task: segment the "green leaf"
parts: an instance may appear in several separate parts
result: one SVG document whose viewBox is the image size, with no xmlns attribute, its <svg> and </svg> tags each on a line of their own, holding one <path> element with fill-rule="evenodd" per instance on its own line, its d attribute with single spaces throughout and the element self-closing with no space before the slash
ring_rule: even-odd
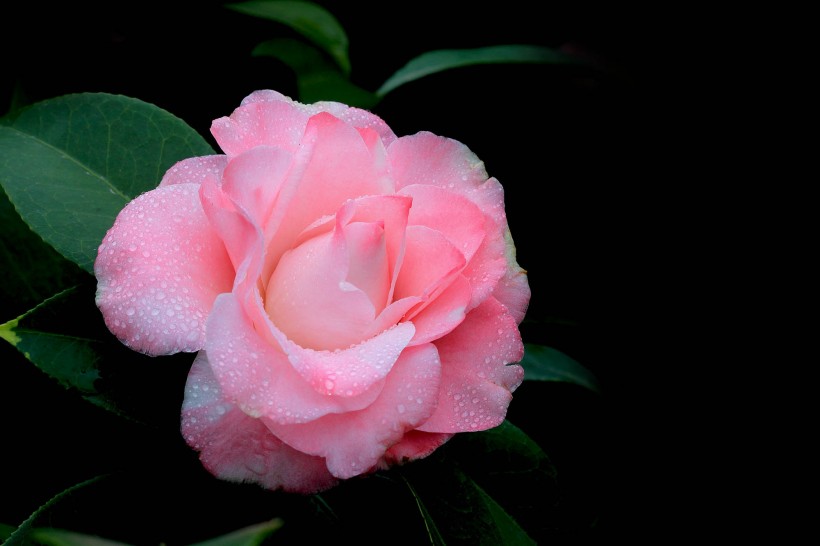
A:
<svg viewBox="0 0 820 546">
<path fill-rule="evenodd" d="M 142 423 L 153 422 L 163 396 L 176 396 L 174 392 L 166 393 L 166 389 L 177 389 L 179 379 L 183 381 L 192 356 L 186 353 L 157 359 L 130 350 L 112 335 L 105 325 L 101 314 L 94 301 L 95 285 L 90 283 L 64 290 L 17 318 L 0 325 L 0 336 L 16 348 L 39 369 L 68 389 L 74 389 L 86 400 L 118 415 Z M 165 374 L 163 385 L 156 385 L 157 373 Z M 152 392 L 152 398 L 145 399 L 144 392 Z M 176 361 L 184 365 L 175 367 Z"/>
<path fill-rule="evenodd" d="M 525 351 L 524 356 L 520 363 L 525 371 L 524 380 L 568 382 L 586 388 L 599 394 L 601 390 L 598 380 L 592 372 L 570 357 L 557 349 L 537 344 L 525 343 Z"/>
<path fill-rule="evenodd" d="M 269 535 L 278 529 L 282 526 L 282 522 L 279 518 L 249 526 L 216 538 L 190 545 L 191 546 L 258 546 Z"/>
<path fill-rule="evenodd" d="M 558 503 L 560 496 L 557 471 L 551 460 L 538 444 L 520 429 L 507 420 L 497 427 L 481 432 L 458 435 L 445 446 L 449 456 L 458 462 L 460 467 L 496 502 L 515 517 L 516 521 L 526 529 L 548 531 L 560 526 Z"/>
<path fill-rule="evenodd" d="M 430 51 L 422 54 L 412 59 L 385 81 L 375 94 L 381 99 L 387 94 L 400 86 L 437 72 L 470 65 L 512 63 L 561 64 L 578 63 L 576 59 L 552 49 L 540 46 L 530 45 L 500 45 L 470 49 L 451 49 Z"/>
<path fill-rule="evenodd" d="M 476 483 L 453 462 L 446 464 L 439 463 L 434 470 L 426 466 L 424 474 L 420 473 L 419 464 L 409 465 L 404 472 L 406 482 L 416 502 L 427 530 L 430 543 L 436 546 L 471 545 L 485 546 L 524 545 L 536 544 L 507 512 Z"/>
<path fill-rule="evenodd" d="M 87 279 L 88 275 L 75 264 L 65 259 L 31 230 L 23 221 L 14 209 L 4 191 L 0 190 L 0 268 L 3 272 L 3 281 L 0 285 L 0 321 L 11 319 L 25 312 L 55 293 L 67 287 L 75 285 Z"/>
<path fill-rule="evenodd" d="M 348 55 L 348 38 L 337 18 L 324 8 L 312 2 L 293 0 L 257 0 L 224 5 L 228 8 L 249 15 L 274 21 L 285 25 L 304 36 L 329 54 L 346 76 L 350 74 L 351 67 Z"/>
<path fill-rule="evenodd" d="M 16 528 L 12 526 L 5 524 L 0 523 L 0 540 L 4 540 L 8 538 Z"/>
<path fill-rule="evenodd" d="M 30 535 L 32 539 L 41 544 L 48 546 L 132 546 L 126 543 L 111 540 L 92 535 L 78 533 L 61 529 L 47 528 L 39 528 L 32 530 Z"/>
<path fill-rule="evenodd" d="M 375 105 L 377 100 L 374 94 L 351 83 L 346 76 L 317 49 L 307 44 L 293 39 L 281 38 L 261 43 L 254 48 L 252 55 L 278 58 L 294 71 L 296 76 L 300 102 L 311 103 L 325 100 L 341 102 L 348 105 L 368 109 Z"/>
<path fill-rule="evenodd" d="M 98 341 L 87 336 L 81 323 L 76 320 L 64 320 L 67 315 L 62 312 L 79 296 L 77 286 L 63 291 L 17 318 L 0 325 L 0 338 L 4 339 L 14 346 L 41 369 L 64 386 L 76 388 L 85 396 L 93 396 L 96 392 L 93 384 L 99 377 L 96 365 L 98 358 L 94 346 Z"/>
<path fill-rule="evenodd" d="M 102 93 L 82 93 L 43 101 L 24 109 L 8 124 L 0 126 L 0 182 L 23 220 L 39 235 L 65 257 L 92 274 L 98 246 L 120 210 L 134 197 L 157 186 L 166 170 L 181 159 L 215 153 L 206 141 L 183 121 L 158 107 L 133 98 Z"/>
<path fill-rule="evenodd" d="M 70 496 L 76 492 L 103 479 L 106 475 L 100 475 L 76 484 L 62 491 L 54 496 L 41 506 L 14 531 L 9 536 L 3 544 L 3 546 L 25 546 L 30 544 L 29 535 L 32 531 L 32 527 L 38 518 L 59 502 Z"/>
</svg>

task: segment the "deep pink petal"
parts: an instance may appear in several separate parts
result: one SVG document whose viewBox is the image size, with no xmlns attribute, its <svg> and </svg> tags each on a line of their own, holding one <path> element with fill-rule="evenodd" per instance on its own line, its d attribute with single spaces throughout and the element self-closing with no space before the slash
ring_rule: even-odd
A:
<svg viewBox="0 0 820 546">
<path fill-rule="evenodd" d="M 227 157 L 223 155 L 211 155 L 189 158 L 179 161 L 166 171 L 159 185 L 160 187 L 170 185 L 185 183 L 192 183 L 201 184 L 206 178 L 210 178 L 216 181 L 220 180 L 223 171 L 227 163 Z"/>
<path fill-rule="evenodd" d="M 326 458 L 329 471 L 338 478 L 349 478 L 369 471 L 377 465 L 388 449 L 400 441 L 407 431 L 414 429 L 431 415 L 438 395 L 440 372 L 440 363 L 437 351 L 432 344 L 410 348 L 404 351 L 391 372 L 379 397 L 372 405 L 361 411 L 340 415 L 328 415 L 318 420 L 300 425 L 281 425 L 269 422 L 270 427 L 279 438 L 298 450 Z"/>
<path fill-rule="evenodd" d="M 471 299 L 471 285 L 464 277 L 459 275 L 446 289 L 411 318 L 416 329 L 416 333 L 410 345 L 414 345 L 431 342 L 451 332 L 464 320 L 467 307 Z"/>
<path fill-rule="evenodd" d="M 391 181 L 386 177 L 386 165 L 379 165 L 359 132 L 328 113 L 321 113 L 310 118 L 294 161 L 301 169 L 293 169 L 290 173 L 266 228 L 266 232 L 271 234 L 267 249 L 268 255 L 263 277 L 271 274 L 281 256 L 292 244 L 302 231 L 324 215 L 335 215 L 346 201 L 362 196 L 394 193 Z"/>
<path fill-rule="evenodd" d="M 399 194 L 412 196 L 413 202 L 408 221 L 408 225 L 422 225 L 433 229 L 443 234 L 464 256 L 467 261 L 471 259 L 485 237 L 485 216 L 481 209 L 468 199 L 452 191 L 429 185 L 413 185 L 402 188 Z"/>
<path fill-rule="evenodd" d="M 200 201 L 210 224 L 223 241 L 236 273 L 234 277 L 234 287 L 248 283 L 255 285 L 258 280 L 258 272 L 261 268 L 263 256 L 264 242 L 261 230 L 249 217 L 247 212 L 238 206 L 225 192 L 223 188 L 210 179 L 206 179 L 199 188 Z"/>
<path fill-rule="evenodd" d="M 397 464 L 402 464 L 428 456 L 439 447 L 445 443 L 455 435 L 453 434 L 431 433 L 415 430 L 411 430 L 404 435 L 400 442 L 394 445 L 387 450 L 379 467 L 385 469 Z"/>
<path fill-rule="evenodd" d="M 381 383 L 374 382 L 369 390 L 362 390 L 351 396 L 330 396 L 320 393 L 297 372 L 283 350 L 259 334 L 252 320 L 234 294 L 224 294 L 216 300 L 212 316 L 208 323 L 206 350 L 214 373 L 220 384 L 225 398 L 234 403 L 246 413 L 255 417 L 264 416 L 282 423 L 300 423 L 316 419 L 329 413 L 339 413 L 358 410 L 371 404 L 378 394 Z"/>
<path fill-rule="evenodd" d="M 132 349 L 153 355 L 171 354 L 182 351 L 193 352 L 202 348 L 205 336 L 205 324 L 216 295 L 230 290 L 234 277 L 234 271 L 223 243 L 209 224 L 198 197 L 199 184 L 173 184 L 147 192 L 130 202 L 120 213 L 99 247 L 94 271 L 98 281 L 96 301 L 111 332 Z"/>
<path fill-rule="evenodd" d="M 189 373 L 182 410 L 181 432 L 187 443 L 194 449 L 200 452 L 200 459 L 205 468 L 217 477 L 226 481 L 255 483 L 272 490 L 282 489 L 286 491 L 302 493 L 314 493 L 335 485 L 337 481 L 329 472 L 323 459 L 297 451 L 275 437 L 261 420 L 249 416 L 225 398 L 203 351 L 199 353 Z"/>
<path fill-rule="evenodd" d="M 441 356 L 442 368 L 442 385 L 436 410 L 432 417 L 418 428 L 423 431 L 447 433 L 482 430 L 497 426 L 503 421 L 514 390 L 518 387 L 523 379 L 523 367 L 509 364 L 520 361 L 523 356 L 523 346 L 516 322 L 503 305 L 490 298 L 469 313 L 463 323 L 450 334 L 435 342 Z"/>
<path fill-rule="evenodd" d="M 394 295 L 396 299 L 412 296 L 419 296 L 426 299 L 432 299 L 452 281 L 465 265 L 465 260 L 461 252 L 443 235 L 439 232 L 423 226 L 408 226 L 405 253 L 397 280 Z"/>
</svg>

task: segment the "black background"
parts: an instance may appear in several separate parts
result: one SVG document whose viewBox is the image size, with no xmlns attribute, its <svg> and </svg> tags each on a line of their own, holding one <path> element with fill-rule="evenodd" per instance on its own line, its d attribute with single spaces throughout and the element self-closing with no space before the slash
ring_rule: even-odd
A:
<svg viewBox="0 0 820 546">
<path fill-rule="evenodd" d="M 373 109 L 401 136 L 425 129 L 466 143 L 505 188 L 508 219 L 518 251 L 518 261 L 528 272 L 533 295 L 528 315 L 521 327 L 524 340 L 556 347 L 596 372 L 604 387 L 603 396 L 591 395 L 574 386 L 522 387 L 507 415 L 551 453 L 566 483 L 568 514 L 579 531 L 567 532 L 566 543 L 622 536 L 630 540 L 650 537 L 650 513 L 663 512 L 652 495 L 668 483 L 664 473 L 651 476 L 652 488 L 645 488 L 657 449 L 645 424 L 644 391 L 659 392 L 652 370 L 667 358 L 656 343 L 666 324 L 651 312 L 663 294 L 654 282 L 665 267 L 664 238 L 657 235 L 671 197 L 662 184 L 669 167 L 659 167 L 668 139 L 660 128 L 675 110 L 668 102 L 670 60 L 662 55 L 667 21 L 635 6 L 602 7 L 594 3 L 506 2 L 491 4 L 422 1 L 409 3 L 319 2 L 337 17 L 349 35 L 353 82 L 372 91 L 412 57 L 432 49 L 474 47 L 513 43 L 540 44 L 580 54 L 595 62 L 596 69 L 529 65 L 478 66 L 437 74 L 399 88 Z M 176 3 L 143 2 L 18 8 L 4 15 L 3 50 L 7 80 L 0 91 L 0 110 L 10 104 L 15 86 L 28 103 L 69 93 L 95 91 L 124 94 L 153 103 L 182 118 L 212 142 L 208 130 L 212 119 L 229 114 L 249 92 L 270 87 L 296 98 L 295 80 L 289 70 L 274 59 L 251 57 L 253 46 L 269 38 L 292 35 L 285 27 L 227 10 L 218 2 Z M 3 517 L 15 526 L 54 492 L 92 474 L 94 457 L 117 456 L 109 444 L 126 438 L 99 438 L 86 423 L 110 424 L 98 409 L 81 404 L 3 345 L 2 355 L 15 369 L 3 369 L 3 405 L 5 433 L 17 447 L 4 453 Z"/>
</svg>

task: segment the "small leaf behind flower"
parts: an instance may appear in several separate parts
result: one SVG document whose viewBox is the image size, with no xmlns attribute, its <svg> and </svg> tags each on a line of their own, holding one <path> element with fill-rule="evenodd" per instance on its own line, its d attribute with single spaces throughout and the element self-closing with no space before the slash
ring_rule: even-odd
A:
<svg viewBox="0 0 820 546">
<path fill-rule="evenodd" d="M 445 49 L 426 52 L 412 59 L 404 66 L 394 73 L 375 93 L 379 99 L 400 86 L 437 72 L 470 65 L 512 63 L 561 64 L 569 64 L 578 63 L 576 59 L 553 49 L 541 46 L 529 45 L 501 45 L 469 49 Z"/>
<path fill-rule="evenodd" d="M 253 0 L 245 2 L 226 4 L 227 8 L 249 15 L 274 21 L 286 25 L 310 40 L 329 54 L 339 66 L 345 76 L 349 76 L 351 68 L 348 56 L 348 37 L 336 17 L 324 8 L 312 2 L 296 0 Z"/>
<path fill-rule="evenodd" d="M 252 52 L 253 56 L 275 57 L 285 63 L 296 75 L 300 102 L 311 103 L 319 101 L 337 101 L 352 106 L 368 109 L 378 102 L 374 94 L 351 83 L 346 76 L 317 49 L 305 43 L 295 40 L 283 38 L 259 43 Z"/>
<path fill-rule="evenodd" d="M 180 119 L 154 105 L 133 98 L 102 93 L 81 93 L 43 101 L 22 110 L 0 128 L 0 183 L 18 212 L 31 229 L 64 256 L 91 273 L 99 244 L 119 212 L 127 202 L 145 191 L 155 188 L 168 168 L 181 159 L 214 153 L 209 144 L 193 129 Z"/>
<path fill-rule="evenodd" d="M 594 392 L 600 392 L 601 388 L 597 378 L 592 372 L 570 357 L 559 350 L 546 346 L 529 343 L 525 343 L 525 353 L 523 359 L 519 362 L 525 371 L 524 380 L 549 381 L 554 381 L 572 383 L 588 389 Z"/>
</svg>

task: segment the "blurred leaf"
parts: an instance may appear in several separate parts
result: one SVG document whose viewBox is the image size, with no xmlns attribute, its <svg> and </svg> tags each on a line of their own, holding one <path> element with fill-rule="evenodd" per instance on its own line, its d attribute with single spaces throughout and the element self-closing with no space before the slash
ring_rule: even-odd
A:
<svg viewBox="0 0 820 546">
<path fill-rule="evenodd" d="M 39 235 L 65 257 L 92 273 L 98 245 L 124 205 L 139 194 L 156 187 L 166 170 L 182 158 L 215 153 L 206 141 L 182 120 L 155 106 L 132 98 L 101 93 L 85 93 L 64 96 L 40 102 L 22 110 L 6 125 L 0 126 L 0 183 L 24 221 Z"/>
<path fill-rule="evenodd" d="M 38 543 L 48 546 L 132 546 L 126 543 L 106 539 L 96 536 L 78 533 L 60 529 L 48 528 L 36 528 L 30 534 L 31 538 Z"/>
<path fill-rule="evenodd" d="M 412 59 L 404 66 L 394 73 L 375 93 L 380 99 L 398 87 L 434 73 L 455 68 L 473 65 L 511 63 L 564 64 L 578 63 L 576 59 L 560 52 L 546 47 L 531 45 L 501 45 L 469 49 L 451 49 L 430 51 L 422 54 Z"/>
<path fill-rule="evenodd" d="M 525 371 L 524 380 L 552 381 L 572 383 L 599 393 L 601 389 L 598 380 L 592 372 L 570 357 L 557 349 L 537 344 L 525 343 L 525 351 L 523 359 L 519 362 Z"/>
<path fill-rule="evenodd" d="M 269 535 L 281 527 L 283 522 L 279 519 L 274 519 L 269 521 L 249 526 L 216 538 L 190 545 L 191 546 L 258 546 Z"/>
<path fill-rule="evenodd" d="M 55 504 L 70 496 L 77 491 L 82 489 L 99 481 L 106 476 L 100 475 L 76 484 L 58 493 L 50 499 L 33 513 L 15 530 L 11 533 L 3 544 L 3 546 L 26 546 L 31 543 L 29 537 L 33 525 L 39 517 L 51 508 Z"/>
<path fill-rule="evenodd" d="M 31 230 L 16 212 L 4 191 L 0 191 L 0 268 L 3 272 L 3 281 L 0 285 L 0 321 L 10 319 L 23 313 L 62 289 L 75 285 L 88 278 L 88 274 L 73 263 L 65 259 Z"/>
<path fill-rule="evenodd" d="M 13 526 L 0 523 L 0 540 L 4 540 L 10 536 L 11 534 L 15 529 Z"/>
<path fill-rule="evenodd" d="M 348 37 L 336 17 L 324 8 L 312 2 L 295 0 L 254 0 L 238 3 L 228 4 L 224 7 L 249 15 L 274 21 L 286 25 L 307 38 L 329 54 L 337 64 L 345 76 L 349 76 L 351 68 L 348 56 Z"/>
<path fill-rule="evenodd" d="M 375 105 L 376 101 L 375 95 L 353 84 L 317 49 L 300 41 L 284 38 L 262 42 L 254 48 L 251 55 L 273 57 L 279 59 L 291 68 L 296 75 L 300 102 L 311 103 L 324 100 L 337 101 L 352 106 L 367 109 Z"/>
</svg>

